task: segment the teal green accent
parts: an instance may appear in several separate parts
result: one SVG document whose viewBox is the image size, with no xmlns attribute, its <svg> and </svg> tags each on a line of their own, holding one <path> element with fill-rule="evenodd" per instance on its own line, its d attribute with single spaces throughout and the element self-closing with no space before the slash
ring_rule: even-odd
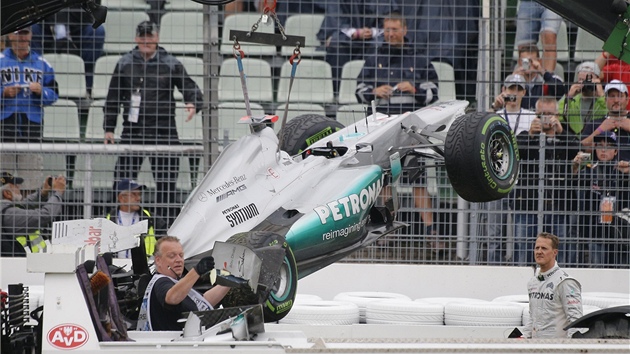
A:
<svg viewBox="0 0 630 354">
<path fill-rule="evenodd" d="M 287 241 L 293 250 L 303 250 L 307 253 L 309 249 L 321 248 L 321 242 L 352 244 L 355 240 L 353 236 L 361 235 L 361 232 L 354 232 L 344 237 L 339 237 L 329 240 L 323 240 L 323 235 L 337 230 L 341 230 L 359 224 L 366 218 L 369 213 L 369 208 L 358 213 L 346 217 L 343 205 L 339 205 L 339 213 L 345 216 L 340 220 L 334 221 L 332 217 L 327 218 L 327 222 L 323 225 L 319 216 L 313 209 L 304 211 L 305 215 L 293 224 L 285 237 Z M 333 202 L 353 194 L 359 194 L 363 190 L 379 181 L 382 189 L 382 184 L 383 170 L 378 166 L 374 165 L 363 168 L 357 169 L 357 173 L 360 173 L 355 181 L 345 190 L 332 196 L 320 204 L 322 206 L 329 202 Z M 340 247 L 332 246 L 329 249 L 337 249 Z M 300 257 L 296 253 L 296 259 Z"/>
<path fill-rule="evenodd" d="M 291 293 L 291 289 L 287 288 L 285 291 L 284 295 L 280 297 L 278 297 L 276 293 L 272 291 L 270 294 L 276 301 L 281 302 L 286 300 Z M 287 280 L 287 284 L 291 284 L 291 280 L 296 276 L 292 271 L 288 258 L 285 255 L 284 262 L 287 266 L 288 275 Z"/>
<path fill-rule="evenodd" d="M 402 171 L 402 167 L 400 159 L 400 154 L 397 152 L 390 156 L 390 161 L 392 178 L 392 182 L 395 183 L 397 182 L 400 176 Z"/>
<path fill-rule="evenodd" d="M 503 118 L 499 116 L 494 116 L 487 120 L 485 124 L 482 129 L 482 134 L 486 135 L 486 131 L 491 123 L 495 122 L 496 121 L 501 121 L 507 125 L 507 121 Z"/>
</svg>

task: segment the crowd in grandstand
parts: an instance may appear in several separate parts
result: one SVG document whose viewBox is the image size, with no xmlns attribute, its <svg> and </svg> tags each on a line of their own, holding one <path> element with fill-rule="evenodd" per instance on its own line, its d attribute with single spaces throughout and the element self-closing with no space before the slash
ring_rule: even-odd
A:
<svg viewBox="0 0 630 354">
<path fill-rule="evenodd" d="M 558 235 L 562 240 L 561 263 L 628 267 L 630 207 L 627 192 L 630 128 L 628 90 L 630 66 L 606 52 L 596 52 L 564 77 L 558 54 L 559 40 L 565 20 L 532 0 L 521 0 L 518 11 L 514 65 L 504 78 L 502 88 L 489 104 L 477 101 L 478 109 L 500 114 L 518 137 L 522 160 L 520 181 L 508 198 L 483 205 L 488 226 L 483 232 L 487 246 L 486 261 L 491 264 L 532 264 L 531 249 L 540 228 Z M 110 20 L 125 19 L 129 33 L 107 24 L 92 29 L 92 19 L 79 8 L 70 8 L 4 38 L 0 68 L 2 75 L 0 134 L 2 142 L 44 142 L 45 108 L 61 98 L 77 101 L 85 125 L 85 116 L 92 117 L 92 109 L 101 110 L 103 141 L 137 144 L 179 144 L 182 139 L 177 119 L 191 119 L 202 108 L 203 98 L 197 74 L 202 67 L 187 67 L 184 58 L 201 57 L 201 52 L 182 52 L 172 45 L 179 38 L 184 41 L 203 31 L 183 23 L 173 24 L 170 15 L 189 8 L 177 9 L 174 1 L 148 0 L 137 9 L 110 9 Z M 379 112 L 400 113 L 451 98 L 474 99 L 476 79 L 479 2 L 446 0 L 438 4 L 408 0 L 327 0 L 320 2 L 305 0 L 294 2 L 277 2 L 277 19 L 289 32 L 291 17 L 308 14 L 313 24 L 310 56 L 305 49 L 303 59 L 326 68 L 333 99 L 307 101 L 333 117 L 337 107 L 354 105 L 361 114 L 370 111 L 370 102 L 376 99 Z M 421 227 L 412 232 L 425 236 L 423 243 L 437 257 L 448 258 L 456 228 L 438 223 L 446 212 L 433 210 L 447 203 L 427 191 L 427 176 L 414 176 L 413 206 L 419 209 Z M 180 158 L 150 158 L 157 192 L 155 212 L 170 224 L 182 202 L 176 196 Z M 1 170 L 25 178 L 23 189 L 35 192 L 46 174 L 40 154 L 2 154 Z M 118 196 L 118 180 L 136 179 L 144 159 L 122 155 L 113 170 L 105 203 L 114 204 Z M 76 80 L 62 81 L 61 77 L 70 69 L 51 66 L 53 56 L 61 54 L 80 58 L 85 94 L 68 95 L 61 84 L 78 85 Z M 230 16 L 262 13 L 268 1 L 236 1 L 223 7 L 220 18 L 226 25 Z M 286 100 L 279 87 L 277 97 L 252 103 L 269 114 Z M 271 57 L 259 56 L 269 72 L 279 68 L 269 65 L 283 52 L 273 47 Z M 219 88 L 241 89 L 226 85 L 227 79 L 239 79 L 236 72 L 220 78 Z M 183 117 L 174 113 L 178 103 L 188 111 Z M 274 15 L 264 21 L 279 30 Z M 232 43 L 223 43 L 229 47 L 224 63 L 231 59 Z M 514 230 L 506 230 L 508 215 L 513 219 Z M 274 91 L 271 74 L 269 88 L 249 88 Z M 188 19 L 201 14 L 187 12 Z M 202 43 L 184 44 L 188 49 Z M 190 1 L 185 6 L 201 6 Z"/>
</svg>

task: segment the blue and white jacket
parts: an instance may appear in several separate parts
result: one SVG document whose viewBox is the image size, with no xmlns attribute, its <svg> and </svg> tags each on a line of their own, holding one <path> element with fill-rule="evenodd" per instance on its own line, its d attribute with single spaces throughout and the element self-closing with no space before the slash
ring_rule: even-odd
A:
<svg viewBox="0 0 630 354">
<path fill-rule="evenodd" d="M 58 97 L 53 69 L 49 63 L 38 53 L 31 51 L 27 57 L 23 60 L 19 59 L 15 54 L 11 48 L 7 48 L 0 55 L 0 75 L 2 80 L 0 86 L 0 120 L 4 120 L 15 113 L 24 113 L 30 122 L 41 124 L 43 116 L 43 107 L 52 104 L 57 101 Z M 4 88 L 16 85 L 24 87 L 14 98 L 4 97 Z M 39 82 L 42 86 L 42 91 L 41 95 L 35 95 L 28 88 L 29 84 L 33 82 Z"/>
</svg>

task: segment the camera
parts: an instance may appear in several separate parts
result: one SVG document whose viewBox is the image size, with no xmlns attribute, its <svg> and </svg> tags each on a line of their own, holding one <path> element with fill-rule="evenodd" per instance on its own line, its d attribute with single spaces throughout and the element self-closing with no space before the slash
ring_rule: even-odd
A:
<svg viewBox="0 0 630 354">
<path fill-rule="evenodd" d="M 516 102 L 517 98 L 517 96 L 513 94 L 507 94 L 509 95 L 505 95 L 505 101 L 508 102 Z"/>
<path fill-rule="evenodd" d="M 530 59 L 528 58 L 524 58 L 521 60 L 522 64 L 522 68 L 525 70 L 530 70 Z"/>
<path fill-rule="evenodd" d="M 586 78 L 582 83 L 582 93 L 585 94 L 589 95 L 595 91 L 595 85 L 592 81 L 592 76 L 591 74 L 587 74 Z"/>
</svg>

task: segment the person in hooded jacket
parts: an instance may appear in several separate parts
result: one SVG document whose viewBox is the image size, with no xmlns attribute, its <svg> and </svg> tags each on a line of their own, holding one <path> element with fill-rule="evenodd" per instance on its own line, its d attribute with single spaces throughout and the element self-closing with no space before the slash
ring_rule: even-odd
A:
<svg viewBox="0 0 630 354">
<path fill-rule="evenodd" d="M 173 95 L 176 86 L 183 94 L 187 116 L 186 121 L 190 121 L 202 107 L 203 97 L 201 90 L 188 74 L 181 62 L 158 45 L 159 41 L 158 27 L 153 21 L 143 21 L 137 26 L 135 39 L 137 46 L 119 60 L 112 76 L 104 108 L 104 144 L 115 144 L 114 133 L 121 104 L 124 118 L 121 144 L 164 145 L 179 145 L 175 117 L 176 102 Z M 176 188 L 179 165 L 179 157 L 150 156 L 150 160 L 157 191 L 156 200 L 158 206 L 157 211 L 165 218 L 173 218 L 178 211 L 168 205 L 175 202 Z M 136 179 L 145 156 L 125 155 L 118 158 L 115 170 L 114 180 L 119 181 L 123 179 Z M 117 190 L 115 182 L 112 190 Z"/>
<path fill-rule="evenodd" d="M 52 66 L 38 53 L 31 49 L 32 31 L 29 26 L 7 34 L 8 46 L 0 55 L 0 72 L 2 80 L 0 86 L 0 142 L 40 143 L 43 137 L 44 107 L 51 105 L 58 100 L 58 91 Z M 3 152 L 0 156 L 0 165 L 3 169 L 20 175 L 24 180 L 22 188 L 28 191 L 33 191 L 37 189 L 43 179 L 43 158 L 40 154 L 27 153 L 18 154 Z"/>
</svg>

